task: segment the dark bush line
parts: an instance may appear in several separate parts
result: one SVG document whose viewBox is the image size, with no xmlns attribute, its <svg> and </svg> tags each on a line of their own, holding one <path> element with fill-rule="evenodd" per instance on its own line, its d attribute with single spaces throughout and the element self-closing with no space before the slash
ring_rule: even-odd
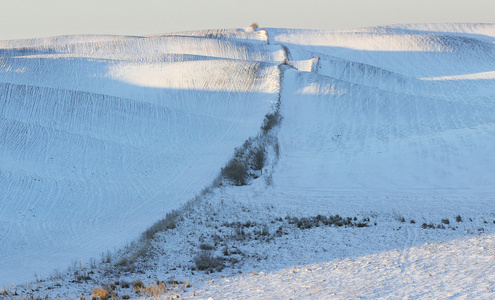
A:
<svg viewBox="0 0 495 300">
<path fill-rule="evenodd" d="M 330 226 L 343 227 L 341 226 L 350 227 L 358 227 L 360 228 L 369 226 L 368 222 L 370 221 L 368 217 L 358 222 L 357 217 L 351 218 L 352 217 L 343 218 L 339 215 L 329 216 L 318 215 L 315 217 L 304 217 L 300 218 L 287 216 L 285 219 L 287 220 L 289 224 L 293 224 L 302 229 L 309 229 L 315 227 L 326 226 Z"/>
<path fill-rule="evenodd" d="M 266 114 L 263 123 L 260 128 L 262 133 L 254 138 L 250 138 L 244 142 L 242 146 L 235 149 L 234 157 L 229 161 L 225 167 L 221 169 L 220 177 L 228 181 L 237 186 L 242 186 L 247 184 L 250 178 L 257 179 L 266 163 L 267 157 L 267 147 L 272 146 L 277 157 L 279 156 L 279 147 L 276 137 L 270 137 L 269 133 L 273 128 L 279 124 L 282 119 L 278 111 L 278 106 L 275 112 Z"/>
<path fill-rule="evenodd" d="M 432 223 L 428 224 L 427 223 L 423 223 L 422 226 L 423 229 L 445 229 L 445 226 L 441 224 L 436 225 Z"/>
</svg>

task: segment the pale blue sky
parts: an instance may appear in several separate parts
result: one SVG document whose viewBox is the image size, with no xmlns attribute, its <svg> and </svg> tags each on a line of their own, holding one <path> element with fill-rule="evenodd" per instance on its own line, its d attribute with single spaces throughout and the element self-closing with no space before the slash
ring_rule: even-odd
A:
<svg viewBox="0 0 495 300">
<path fill-rule="evenodd" d="M 402 23 L 447 22 L 472 22 L 495 23 L 495 0 L 304 0 L 211 0 L 207 1 L 181 0 L 174 1 L 144 0 L 136 1 L 118 0 L 0 0 L 0 40 L 52 36 L 70 34 L 96 34 L 145 35 L 197 29 L 226 28 L 243 28 L 256 21 L 261 27 L 310 28 L 319 29 L 336 29 Z"/>
</svg>

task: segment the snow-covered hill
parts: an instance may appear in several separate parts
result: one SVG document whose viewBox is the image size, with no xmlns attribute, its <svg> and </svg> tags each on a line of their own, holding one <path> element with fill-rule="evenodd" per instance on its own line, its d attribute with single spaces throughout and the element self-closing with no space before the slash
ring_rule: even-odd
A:
<svg viewBox="0 0 495 300">
<path fill-rule="evenodd" d="M 265 115 L 277 100 L 279 85 L 279 71 L 276 65 L 282 51 L 280 46 L 269 46 L 262 42 L 225 41 L 195 37 L 143 38 L 79 36 L 37 40 L 2 42 L 0 64 L 0 232 L 0 283 L 32 279 L 35 272 L 40 276 L 48 276 L 54 269 L 70 264 L 72 260 L 87 259 L 104 251 L 122 247 L 171 210 L 190 199 L 213 180 L 238 145 L 257 131 Z"/>
<path fill-rule="evenodd" d="M 0 283 L 33 280 L 33 272 L 45 276 L 75 260 L 88 259 L 110 249 L 119 249 L 173 209 L 179 208 L 211 183 L 243 141 L 258 134 L 265 115 L 278 109 L 283 120 L 273 133 L 278 138 L 279 160 L 270 160 L 263 177 L 253 180 L 248 187 L 219 187 L 207 198 L 217 210 L 212 217 L 235 223 L 257 218 L 259 224 L 289 215 L 303 217 L 332 213 L 374 219 L 379 224 L 361 231 L 323 231 L 301 239 L 297 230 L 290 232 L 286 247 L 301 246 L 302 252 L 288 250 L 282 261 L 269 253 L 286 250 L 266 245 L 239 245 L 247 255 L 240 270 L 251 271 L 254 257 L 265 267 L 262 272 L 286 272 L 291 265 L 312 264 L 314 268 L 352 256 L 375 263 L 394 254 L 394 248 L 404 249 L 398 260 L 407 260 L 412 253 L 425 261 L 452 263 L 444 256 L 426 258 L 420 243 L 463 239 L 467 244 L 451 243 L 447 248 L 465 258 L 478 233 L 488 240 L 493 232 L 495 172 L 495 33 L 494 24 L 416 24 L 334 31 L 279 29 L 233 30 L 210 30 L 149 37 L 80 36 L 0 42 L 0 233 Z M 199 222 L 188 220 L 173 233 L 164 233 L 153 249 L 176 253 L 174 257 L 164 256 L 162 265 L 147 269 L 154 277 L 170 272 L 162 267 L 191 264 L 193 238 L 215 233 L 205 223 L 198 207 Z M 469 216 L 471 222 L 444 233 L 429 234 L 420 226 L 459 215 Z M 318 240 L 338 248 L 343 243 L 358 250 L 321 251 Z M 208 296 L 220 293 L 211 283 L 197 286 Z M 418 268 L 408 270 L 402 262 L 398 267 L 414 279 Z M 403 277 L 400 296 L 414 295 L 414 289 L 406 289 Z M 387 287 L 382 287 L 370 295 L 387 296 Z M 330 241 L 321 236 L 338 232 L 339 239 Z M 370 284 L 368 276 L 356 277 L 362 286 Z M 245 297 L 262 297 L 248 288 Z M 482 265 L 490 271 L 495 265 L 484 260 Z M 359 268 L 359 264 L 345 262 L 345 268 Z M 165 241 L 175 240 L 175 249 L 169 249 Z M 387 277 L 378 267 L 369 271 Z M 222 217 L 220 206 L 232 211 Z M 254 281 L 232 278 L 241 284 Z M 399 224 L 406 219 L 419 223 Z M 267 224 L 269 233 L 278 229 Z M 321 271 L 318 276 L 335 276 Z"/>
</svg>

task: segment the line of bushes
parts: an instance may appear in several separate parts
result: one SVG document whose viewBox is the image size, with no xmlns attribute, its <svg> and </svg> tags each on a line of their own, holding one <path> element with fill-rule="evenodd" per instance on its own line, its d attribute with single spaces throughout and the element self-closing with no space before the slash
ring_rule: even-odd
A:
<svg viewBox="0 0 495 300">
<path fill-rule="evenodd" d="M 234 156 L 221 171 L 220 176 L 222 180 L 219 181 L 224 182 L 225 180 L 227 184 L 232 184 L 238 186 L 247 185 L 250 179 L 255 179 L 261 176 L 263 168 L 267 162 L 269 147 L 272 147 L 276 157 L 278 158 L 279 154 L 279 148 L 278 141 L 275 135 L 270 135 L 270 131 L 274 129 L 281 121 L 281 117 L 278 112 L 278 107 L 275 112 L 266 114 L 263 123 L 260 128 L 262 133 L 253 138 L 246 140 L 241 147 L 235 149 Z"/>
</svg>

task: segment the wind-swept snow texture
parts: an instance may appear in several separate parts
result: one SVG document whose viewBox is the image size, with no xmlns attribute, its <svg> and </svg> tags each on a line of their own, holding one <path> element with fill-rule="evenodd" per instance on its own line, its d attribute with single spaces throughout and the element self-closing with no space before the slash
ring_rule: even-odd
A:
<svg viewBox="0 0 495 300">
<path fill-rule="evenodd" d="M 284 52 L 280 46 L 270 46 L 253 32 L 247 41 L 210 39 L 201 37 L 131 37 L 75 36 L 44 39 L 0 42 L 0 284 L 34 279 L 35 271 L 38 277 L 52 275 L 55 268 L 63 270 L 75 259 L 88 261 L 89 257 L 97 257 L 104 251 L 122 247 L 171 210 L 193 197 L 212 181 L 239 145 L 249 137 L 257 133 L 265 114 L 271 111 L 278 98 L 280 78 L 278 64 Z"/>
<path fill-rule="evenodd" d="M 226 30 L 183 33 L 144 38 L 133 37 L 83 36 L 35 40 L 0 42 L 0 231 L 0 283 L 32 278 L 32 272 L 47 274 L 56 267 L 63 267 L 74 258 L 83 259 L 128 242 L 168 211 L 188 200 L 210 182 L 244 139 L 257 133 L 265 115 L 279 98 L 280 70 L 284 70 L 280 94 L 282 122 L 279 132 L 280 160 L 274 170 L 269 199 L 283 206 L 287 198 L 298 198 L 298 207 L 308 207 L 311 200 L 337 194 L 360 203 L 370 196 L 374 211 L 389 207 L 386 201 L 442 196 L 433 207 L 448 206 L 448 195 L 465 195 L 467 200 L 491 203 L 495 182 L 495 53 L 495 26 L 491 24 L 404 25 L 337 31 L 271 29 L 254 31 Z M 418 210 L 413 202 L 404 207 Z M 340 211 L 348 203 L 338 203 Z M 290 67 L 278 68 L 285 61 Z"/>
</svg>

